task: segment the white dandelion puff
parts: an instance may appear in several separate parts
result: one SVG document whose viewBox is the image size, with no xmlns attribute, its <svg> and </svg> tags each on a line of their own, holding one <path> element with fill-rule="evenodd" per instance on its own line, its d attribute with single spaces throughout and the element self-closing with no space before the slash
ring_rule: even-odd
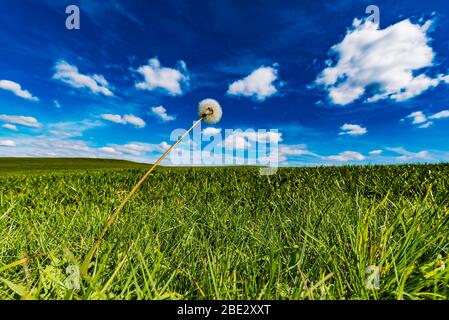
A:
<svg viewBox="0 0 449 320">
<path fill-rule="evenodd" d="M 198 112 L 200 117 L 202 117 L 204 122 L 210 124 L 214 124 L 220 121 L 220 120 L 222 116 L 222 109 L 220 105 L 216 100 L 212 99 L 203 99 L 199 104 Z"/>
<path fill-rule="evenodd" d="M 134 186 L 107 221 L 100 235 L 94 243 L 90 250 L 81 267 L 80 274 L 84 279 L 87 275 L 88 269 L 93 258 L 105 235 L 121 210 L 143 182 L 149 175 L 159 164 L 182 140 L 199 124 L 203 121 L 209 124 L 213 124 L 219 122 L 222 116 L 222 110 L 220 105 L 215 99 L 204 99 L 199 104 L 199 119 L 171 146 L 165 145 L 166 152 L 159 158 Z"/>
</svg>

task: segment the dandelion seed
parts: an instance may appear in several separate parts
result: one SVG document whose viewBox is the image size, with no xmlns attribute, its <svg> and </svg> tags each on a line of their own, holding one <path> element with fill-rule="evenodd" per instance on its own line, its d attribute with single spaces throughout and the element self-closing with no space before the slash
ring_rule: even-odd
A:
<svg viewBox="0 0 449 320">
<path fill-rule="evenodd" d="M 94 243 L 83 263 L 81 269 L 81 275 L 84 279 L 88 276 L 87 273 L 90 263 L 108 230 L 121 210 L 147 177 L 168 154 L 201 122 L 203 121 L 209 124 L 213 124 L 220 121 L 222 114 L 222 110 L 220 105 L 215 99 L 204 99 L 199 104 L 198 113 L 199 111 L 199 119 L 169 148 L 165 152 L 151 167 L 141 178 L 131 190 L 123 199 L 118 207 L 107 221 L 100 235 Z"/>
<path fill-rule="evenodd" d="M 220 120 L 222 116 L 222 110 L 220 105 L 216 100 L 212 99 L 205 99 L 200 102 L 198 110 L 199 116 L 202 117 L 204 122 L 210 124 L 214 124 L 220 121 Z"/>
</svg>

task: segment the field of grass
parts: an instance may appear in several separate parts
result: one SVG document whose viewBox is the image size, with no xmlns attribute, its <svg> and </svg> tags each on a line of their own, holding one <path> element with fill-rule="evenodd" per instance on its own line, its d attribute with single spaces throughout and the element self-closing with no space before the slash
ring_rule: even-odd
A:
<svg viewBox="0 0 449 320">
<path fill-rule="evenodd" d="M 89 277 L 81 280 L 76 288 L 76 267 L 80 266 L 109 216 L 125 194 L 146 170 L 142 167 L 111 168 L 91 170 L 83 165 L 71 170 L 49 170 L 30 175 L 17 169 L 11 172 L 0 163 L 0 299 L 335 299 L 449 299 L 449 165 L 424 165 L 300 168 L 282 168 L 274 176 L 261 176 L 256 168 L 228 168 L 156 169 L 120 214 L 103 241 L 89 269 Z M 379 289 L 372 288 L 376 272 L 377 267 L 379 271 Z"/>
<path fill-rule="evenodd" d="M 62 172 L 70 170 L 88 170 L 106 169 L 141 168 L 148 168 L 148 164 L 137 163 L 123 160 L 104 159 L 84 158 L 0 158 L 0 175 L 13 174 L 42 174 L 52 172 Z"/>
</svg>

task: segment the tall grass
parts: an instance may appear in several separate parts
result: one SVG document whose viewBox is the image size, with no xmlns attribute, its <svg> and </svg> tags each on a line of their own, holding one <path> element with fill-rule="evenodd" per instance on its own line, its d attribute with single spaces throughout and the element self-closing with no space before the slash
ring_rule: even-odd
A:
<svg viewBox="0 0 449 320">
<path fill-rule="evenodd" d="M 142 176 L 143 169 L 81 171 L 72 171 L 27 176 L 22 174 L 0 176 L 0 299 L 57 299 L 449 299 L 449 165 L 419 165 L 413 166 L 392 166 L 300 168 L 282 168 L 274 176 L 260 176 L 257 169 L 234 168 L 165 169 L 154 173 L 130 201 L 109 231 L 89 269 L 90 278 L 81 281 L 79 290 L 68 289 L 65 284 L 68 265 L 80 266 L 108 217 L 129 189 Z M 366 285 L 366 266 L 377 266 L 380 271 L 380 289 L 369 289 Z M 16 265 L 9 265 L 22 258 Z"/>
</svg>

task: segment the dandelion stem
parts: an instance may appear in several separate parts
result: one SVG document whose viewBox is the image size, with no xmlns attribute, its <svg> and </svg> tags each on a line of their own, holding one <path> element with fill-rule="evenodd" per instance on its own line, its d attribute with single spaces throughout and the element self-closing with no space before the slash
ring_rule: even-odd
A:
<svg viewBox="0 0 449 320">
<path fill-rule="evenodd" d="M 118 207 L 114 212 L 109 218 L 106 223 L 100 235 L 93 245 L 88 254 L 82 265 L 81 270 L 81 275 L 84 279 L 87 275 L 88 268 L 92 259 L 102 240 L 110 227 L 119 213 L 123 208 L 128 201 L 148 176 L 167 155 L 200 123 L 206 115 L 202 115 L 174 144 L 161 156 L 141 178 L 132 189 L 129 193 L 122 201 Z"/>
</svg>

